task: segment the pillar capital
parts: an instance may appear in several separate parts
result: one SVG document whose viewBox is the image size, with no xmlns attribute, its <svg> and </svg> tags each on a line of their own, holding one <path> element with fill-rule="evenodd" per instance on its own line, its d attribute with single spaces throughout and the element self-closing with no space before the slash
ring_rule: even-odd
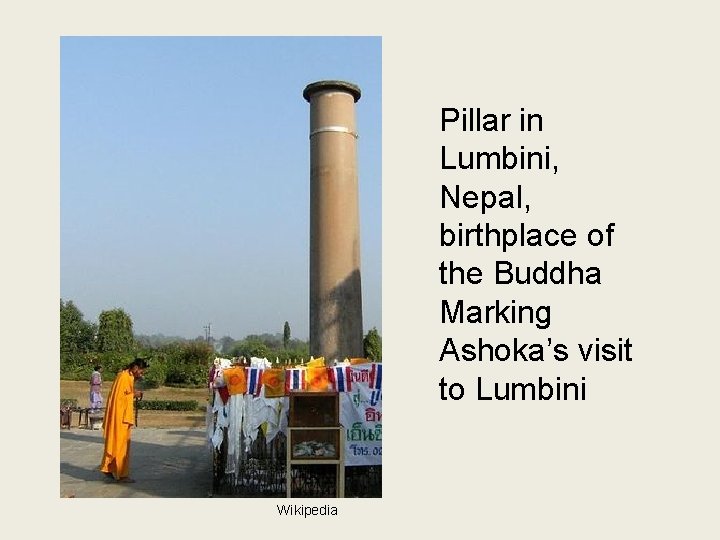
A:
<svg viewBox="0 0 720 540">
<path fill-rule="evenodd" d="M 344 81 L 336 80 L 325 80 L 308 84 L 303 91 L 303 96 L 309 103 L 314 93 L 329 91 L 339 91 L 348 93 L 353 96 L 354 101 L 357 102 L 361 96 L 361 91 L 358 85 Z"/>
</svg>

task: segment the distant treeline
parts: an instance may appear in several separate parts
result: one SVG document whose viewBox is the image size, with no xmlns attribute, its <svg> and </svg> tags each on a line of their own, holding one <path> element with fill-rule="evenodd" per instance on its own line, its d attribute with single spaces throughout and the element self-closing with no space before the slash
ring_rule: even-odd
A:
<svg viewBox="0 0 720 540">
<path fill-rule="evenodd" d="M 289 350 L 297 353 L 301 356 L 308 356 L 309 346 L 308 341 L 292 338 L 285 342 L 283 334 L 279 333 L 273 334 L 265 333 L 260 335 L 252 334 L 241 339 L 225 336 L 218 340 L 212 337 L 208 339 L 201 336 L 191 339 L 175 336 L 166 336 L 162 334 L 145 335 L 139 334 L 134 336 L 136 340 L 142 347 L 153 348 L 158 348 L 175 343 L 204 342 L 210 343 L 218 354 L 225 357 L 253 356 L 260 357 L 266 357 L 269 352 L 274 351 L 281 353 Z"/>
<path fill-rule="evenodd" d="M 252 357 L 266 358 L 284 364 L 310 358 L 308 341 L 291 338 L 289 322 L 284 322 L 283 333 L 251 335 L 239 340 L 226 336 L 217 341 L 213 338 L 200 336 L 194 339 L 159 334 L 149 335 L 134 335 L 130 316 L 121 309 L 102 311 L 96 323 L 84 320 L 82 312 L 70 301 L 60 300 L 60 374 L 62 379 L 75 380 L 89 380 L 94 365 L 102 365 L 105 380 L 110 380 L 122 369 L 136 357 L 146 358 L 150 362 L 142 383 L 146 389 L 164 385 L 199 387 L 207 383 L 208 370 L 216 356 L 229 358 Z M 373 327 L 364 338 L 365 356 L 376 361 L 381 361 L 381 340 L 377 330 Z"/>
</svg>

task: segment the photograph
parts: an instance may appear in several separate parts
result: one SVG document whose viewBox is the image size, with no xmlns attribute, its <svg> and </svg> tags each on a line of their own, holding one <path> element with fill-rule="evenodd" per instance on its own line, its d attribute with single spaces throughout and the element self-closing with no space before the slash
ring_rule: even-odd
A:
<svg viewBox="0 0 720 540">
<path fill-rule="evenodd" d="M 59 393 L 60 397 L 60 498 L 382 498 L 382 37 L 376 36 L 64 36 L 59 37 L 60 65 L 60 223 Z M 338 510 L 331 503 L 311 507 L 330 516 Z M 298 506 L 278 504 L 279 514 L 295 515 Z"/>
</svg>

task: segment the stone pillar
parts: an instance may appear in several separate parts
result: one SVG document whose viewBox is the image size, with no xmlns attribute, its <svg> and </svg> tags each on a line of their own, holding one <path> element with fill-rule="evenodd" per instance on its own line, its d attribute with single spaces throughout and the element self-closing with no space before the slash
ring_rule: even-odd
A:
<svg viewBox="0 0 720 540">
<path fill-rule="evenodd" d="M 363 338 L 358 189 L 356 144 L 355 103 L 360 99 L 361 91 L 356 85 L 341 81 L 320 81 L 307 85 L 302 96 L 310 103 L 310 294 L 309 317 L 310 354 L 316 357 L 324 356 L 327 361 L 363 356 Z"/>
</svg>

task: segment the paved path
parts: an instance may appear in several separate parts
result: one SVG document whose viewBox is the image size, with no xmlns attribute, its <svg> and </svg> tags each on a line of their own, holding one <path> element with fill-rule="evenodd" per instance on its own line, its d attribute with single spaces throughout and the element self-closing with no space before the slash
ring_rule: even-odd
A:
<svg viewBox="0 0 720 540">
<path fill-rule="evenodd" d="M 74 428 L 60 430 L 60 497 L 100 497 L 178 497 L 191 498 L 212 496 L 212 455 L 206 440 L 205 428 L 189 428 L 161 429 L 153 428 L 134 428 L 132 433 L 130 474 L 137 482 L 130 484 L 120 484 L 106 479 L 98 469 L 103 450 L 102 430 Z"/>
</svg>

